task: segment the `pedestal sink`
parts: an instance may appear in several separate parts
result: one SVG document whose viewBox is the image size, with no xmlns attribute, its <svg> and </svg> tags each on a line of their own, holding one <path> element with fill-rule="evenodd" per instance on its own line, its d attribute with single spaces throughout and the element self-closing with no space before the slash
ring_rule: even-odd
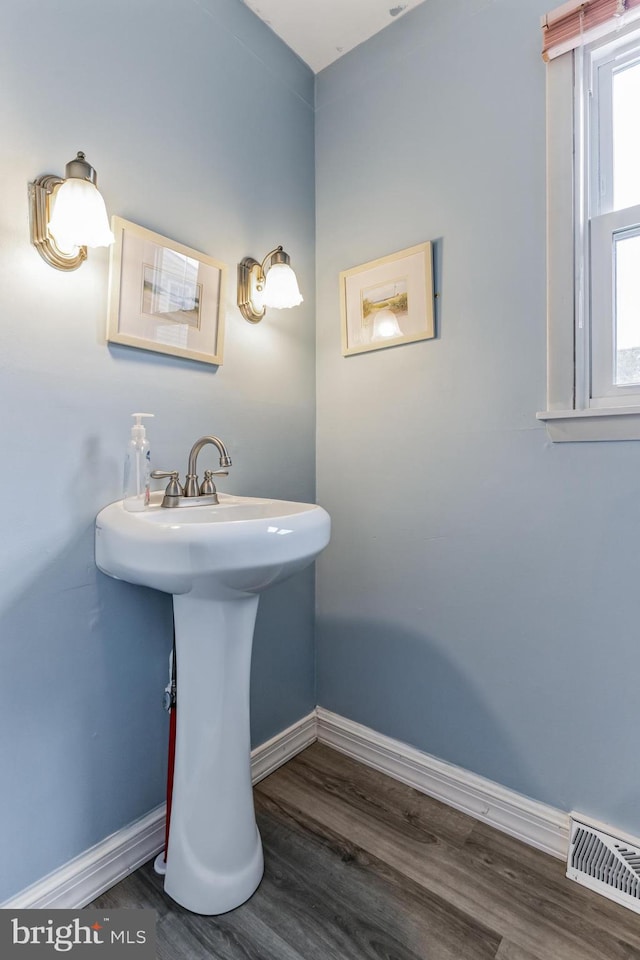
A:
<svg viewBox="0 0 640 960">
<path fill-rule="evenodd" d="M 96 519 L 96 564 L 107 575 L 172 594 L 176 631 L 177 727 L 173 798 L 164 890 L 180 904 L 197 913 L 214 915 L 236 908 L 253 894 L 263 874 L 262 848 L 254 814 L 250 765 L 249 686 L 252 637 L 260 592 L 310 564 L 330 540 L 330 517 L 321 507 L 311 504 L 219 494 L 219 505 L 178 508 L 161 508 L 162 494 L 153 494 L 150 507 L 142 513 L 128 513 L 120 500 L 104 508 Z"/>
</svg>

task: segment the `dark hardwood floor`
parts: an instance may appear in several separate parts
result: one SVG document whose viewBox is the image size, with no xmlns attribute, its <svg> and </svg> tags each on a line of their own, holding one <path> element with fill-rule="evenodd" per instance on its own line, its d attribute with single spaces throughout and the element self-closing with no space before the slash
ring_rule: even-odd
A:
<svg viewBox="0 0 640 960">
<path fill-rule="evenodd" d="M 93 902 L 102 908 L 149 907 L 157 910 L 158 957 L 164 960 L 373 960 L 640 960 L 640 917 L 564 878 L 564 864 L 317 743 L 255 787 L 256 812 L 265 850 L 265 875 L 259 889 L 244 906 L 216 918 L 193 915 L 167 898 L 150 862 Z"/>
</svg>

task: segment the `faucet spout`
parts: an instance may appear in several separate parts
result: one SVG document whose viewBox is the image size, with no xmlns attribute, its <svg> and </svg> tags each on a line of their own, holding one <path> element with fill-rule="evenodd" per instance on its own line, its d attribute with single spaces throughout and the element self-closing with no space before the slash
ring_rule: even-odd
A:
<svg viewBox="0 0 640 960">
<path fill-rule="evenodd" d="M 224 443 L 217 437 L 212 435 L 202 437 L 195 442 L 189 454 L 187 474 L 184 492 L 185 497 L 191 497 L 198 496 L 199 493 L 197 473 L 197 459 L 199 454 L 203 447 L 209 444 L 214 445 L 217 449 L 219 453 L 219 463 L 221 468 L 225 468 L 231 466 L 232 462 Z"/>
<path fill-rule="evenodd" d="M 221 468 L 231 466 L 232 462 L 224 443 L 217 436 L 205 436 L 195 442 L 189 454 L 188 467 L 188 475 L 195 474 L 197 469 L 197 459 L 200 452 L 205 445 L 212 444 L 218 449 L 220 457 L 219 462 Z"/>
</svg>

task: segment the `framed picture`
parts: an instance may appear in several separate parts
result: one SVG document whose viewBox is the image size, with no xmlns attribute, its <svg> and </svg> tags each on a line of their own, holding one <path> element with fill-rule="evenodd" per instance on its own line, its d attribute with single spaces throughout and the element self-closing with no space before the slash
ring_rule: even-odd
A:
<svg viewBox="0 0 640 960">
<path fill-rule="evenodd" d="M 225 265 L 202 253 L 168 239 L 129 221 L 114 216 L 111 221 L 116 243 L 111 247 L 107 339 L 111 342 L 220 365 L 223 357 Z"/>
<path fill-rule="evenodd" d="M 340 287 L 342 330 L 342 351 L 345 356 L 435 337 L 432 250 L 432 243 L 426 242 L 344 271 L 340 273 Z"/>
</svg>

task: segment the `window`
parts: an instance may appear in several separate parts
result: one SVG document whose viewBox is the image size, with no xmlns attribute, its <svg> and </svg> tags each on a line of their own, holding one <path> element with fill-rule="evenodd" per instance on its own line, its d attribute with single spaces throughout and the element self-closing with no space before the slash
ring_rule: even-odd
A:
<svg viewBox="0 0 640 960">
<path fill-rule="evenodd" d="M 640 38 L 636 37 L 620 49 L 607 45 L 586 54 L 590 85 L 588 128 L 590 132 L 587 220 L 590 226 L 589 233 L 591 352 L 591 380 L 588 400 L 592 408 L 640 404 Z"/>
<path fill-rule="evenodd" d="M 640 439 L 640 0 L 589 0 L 585 3 L 568 3 L 546 19 L 564 28 L 548 65 L 548 232 L 549 342 L 548 410 L 540 415 L 554 440 Z"/>
</svg>

